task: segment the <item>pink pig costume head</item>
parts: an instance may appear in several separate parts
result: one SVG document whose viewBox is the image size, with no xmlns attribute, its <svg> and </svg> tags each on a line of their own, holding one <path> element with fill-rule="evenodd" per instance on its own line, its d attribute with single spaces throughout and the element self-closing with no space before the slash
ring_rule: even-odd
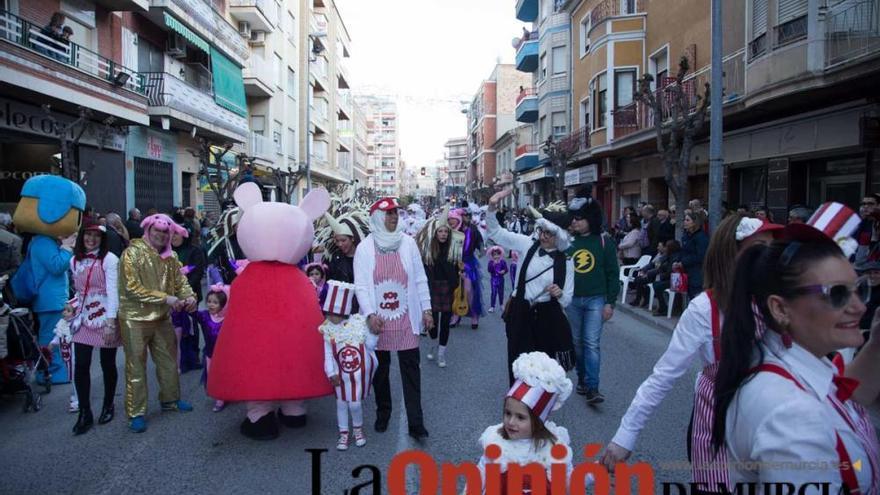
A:
<svg viewBox="0 0 880 495">
<path fill-rule="evenodd" d="M 148 238 L 149 232 L 151 229 L 155 228 L 161 231 L 167 231 L 169 235 L 167 243 L 163 250 L 159 253 L 161 258 L 165 259 L 173 254 L 172 248 L 171 239 L 174 234 L 178 234 L 185 238 L 189 235 L 187 230 L 172 220 L 168 215 L 162 214 L 155 214 L 147 217 L 141 222 L 141 227 L 144 231 L 144 239 Z"/>
<path fill-rule="evenodd" d="M 324 188 L 314 189 L 306 195 L 298 206 L 277 202 L 264 202 L 258 186 L 253 183 L 244 183 L 235 190 L 234 199 L 243 212 L 237 228 L 237 241 L 249 261 L 275 261 L 295 265 L 306 255 L 311 248 L 314 236 L 313 222 L 324 214 L 330 206 L 330 196 Z"/>
</svg>

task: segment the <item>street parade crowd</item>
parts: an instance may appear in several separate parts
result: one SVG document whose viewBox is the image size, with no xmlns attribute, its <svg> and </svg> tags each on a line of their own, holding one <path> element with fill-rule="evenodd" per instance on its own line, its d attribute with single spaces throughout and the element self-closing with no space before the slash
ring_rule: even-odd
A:
<svg viewBox="0 0 880 495">
<path fill-rule="evenodd" d="M 104 388 L 98 425 L 114 420 L 118 348 L 124 349 L 124 414 L 132 433 L 148 430 L 147 358 L 154 362 L 161 411 L 188 413 L 194 407 L 180 395 L 180 374 L 198 369 L 216 413 L 233 401 L 246 404 L 240 434 L 255 440 L 272 440 L 285 428 L 306 427 L 309 400 L 336 396 L 339 451 L 368 444 L 363 412 L 373 394 L 376 433 L 387 431 L 392 412 L 391 359 L 397 355 L 409 436 L 419 441 L 429 436 L 421 395 L 422 340 L 427 340 L 425 359 L 442 368 L 449 366 L 450 329 L 462 324 L 478 331 L 481 319 L 497 312 L 505 323 L 509 390 L 499 390 L 499 423 L 473 433 L 484 453 L 477 464 L 484 482 L 500 472 L 500 486 L 519 485 L 537 493 L 550 493 L 552 464 L 563 464 L 571 478 L 559 493 L 582 493 L 595 480 L 573 468 L 572 453 L 584 443 L 549 418 L 576 392 L 591 406 L 604 400 L 599 381 L 601 335 L 621 296 L 621 267 L 631 271 L 635 306 L 649 306 L 656 295 L 663 315 L 676 298 L 684 307 L 667 348 L 635 394 L 615 434 L 594 461 L 611 472 L 631 458 L 647 421 L 676 381 L 696 362 L 702 367 L 694 386 L 694 404 L 686 439 L 696 493 L 727 493 L 740 483 L 827 483 L 832 493 L 880 494 L 880 446 L 866 408 L 880 397 L 880 339 L 873 330 L 880 293 L 880 226 L 877 195 L 866 197 L 858 214 L 840 203 L 824 203 L 814 212 L 796 206 L 787 225 L 775 224 L 766 209 L 729 211 L 718 225 L 708 225 L 700 201 L 691 201 L 676 240 L 675 212 L 645 204 L 626 209 L 619 222 L 609 226 L 599 204 L 584 190 L 568 201 L 517 213 L 501 210 L 513 187 L 509 176 L 485 205 L 449 204 L 428 214 L 417 204 L 405 206 L 391 196 L 362 205 L 346 192 L 335 196 L 315 188 L 296 205 L 265 201 L 256 182 L 240 183 L 228 208 L 208 225 L 189 209 L 169 214 L 158 212 L 98 215 L 87 208 L 85 193 L 77 184 L 56 176 L 37 176 L 26 181 L 13 217 L 0 213 L 0 283 L 5 301 L 0 312 L 0 364 L 6 366 L 30 359 L 15 353 L 12 319 L 29 309 L 43 365 L 35 379 L 48 385 L 73 382 L 69 408 L 78 415 L 72 433 L 80 436 L 94 427 L 90 369 L 96 349 Z M 514 476 L 509 465 L 542 464 L 547 476 Z M 797 463 L 832 460 L 834 468 L 803 470 Z"/>
</svg>

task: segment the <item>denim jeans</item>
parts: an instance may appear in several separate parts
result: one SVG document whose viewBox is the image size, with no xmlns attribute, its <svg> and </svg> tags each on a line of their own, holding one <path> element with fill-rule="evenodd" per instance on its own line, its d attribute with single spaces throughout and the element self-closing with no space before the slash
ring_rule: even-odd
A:
<svg viewBox="0 0 880 495">
<path fill-rule="evenodd" d="M 604 322 L 602 317 L 603 309 L 606 303 L 605 296 L 591 296 L 589 297 L 574 297 L 566 309 L 566 313 L 573 333 L 573 341 L 575 350 L 578 385 L 584 385 L 591 390 L 598 390 L 599 386 L 600 356 L 600 338 Z"/>
</svg>

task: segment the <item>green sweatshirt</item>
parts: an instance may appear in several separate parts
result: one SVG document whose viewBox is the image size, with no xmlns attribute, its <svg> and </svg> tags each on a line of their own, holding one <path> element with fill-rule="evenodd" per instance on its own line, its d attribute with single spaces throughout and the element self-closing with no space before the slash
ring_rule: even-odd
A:
<svg viewBox="0 0 880 495">
<path fill-rule="evenodd" d="M 575 283 L 574 292 L 574 297 L 584 297 L 604 295 L 608 304 L 614 305 L 620 291 L 619 280 L 619 266 L 617 258 L 617 248 L 615 243 L 608 235 L 604 236 L 604 249 L 603 240 L 599 235 L 589 235 L 587 236 L 574 236 L 571 247 L 565 252 L 572 260 L 575 269 L 574 278 Z"/>
</svg>

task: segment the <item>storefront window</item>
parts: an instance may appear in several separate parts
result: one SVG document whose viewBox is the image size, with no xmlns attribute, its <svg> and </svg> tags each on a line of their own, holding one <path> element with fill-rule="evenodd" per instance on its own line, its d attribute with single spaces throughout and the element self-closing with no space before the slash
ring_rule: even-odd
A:
<svg viewBox="0 0 880 495">
<path fill-rule="evenodd" d="M 811 205 L 817 205 L 827 201 L 838 201 L 858 211 L 859 204 L 865 192 L 866 157 L 862 156 L 857 157 L 836 158 L 809 163 L 809 201 Z"/>
</svg>

